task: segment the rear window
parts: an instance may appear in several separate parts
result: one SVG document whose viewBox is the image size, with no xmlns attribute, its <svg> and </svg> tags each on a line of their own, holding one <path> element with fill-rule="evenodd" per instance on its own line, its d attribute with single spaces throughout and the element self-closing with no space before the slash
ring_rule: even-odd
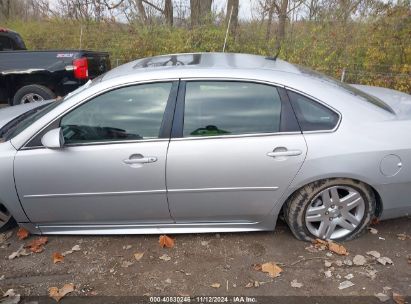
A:
<svg viewBox="0 0 411 304">
<path fill-rule="evenodd" d="M 295 112 L 302 131 L 318 131 L 333 130 L 337 125 L 339 121 L 339 115 L 330 109 L 321 104 L 306 97 L 300 94 L 288 90 L 288 94 L 293 108 Z"/>
<path fill-rule="evenodd" d="M 393 114 L 395 114 L 392 108 L 380 99 L 376 97 L 370 95 L 358 89 L 353 87 L 348 84 L 344 83 L 320 73 L 304 67 L 297 65 L 294 66 L 303 74 L 308 75 L 312 77 L 318 78 L 323 81 L 325 81 L 342 89 L 346 92 L 357 97 L 360 97 L 362 100 L 372 104 L 380 108 Z"/>
</svg>

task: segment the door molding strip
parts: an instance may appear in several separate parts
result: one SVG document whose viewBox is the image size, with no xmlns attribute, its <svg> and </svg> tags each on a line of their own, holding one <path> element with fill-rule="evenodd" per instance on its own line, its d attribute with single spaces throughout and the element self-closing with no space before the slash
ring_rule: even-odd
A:
<svg viewBox="0 0 411 304">
<path fill-rule="evenodd" d="M 134 195 L 155 194 L 178 193 L 188 193 L 211 192 L 219 192 L 242 191 L 274 191 L 278 190 L 278 187 L 226 187 L 224 188 L 204 188 L 184 189 L 152 190 L 134 191 L 112 192 L 105 192 L 83 193 L 78 193 L 56 194 L 42 194 L 28 195 L 24 195 L 24 198 L 28 199 L 33 198 L 48 198 L 71 197 L 78 197 L 101 196 L 128 195 Z"/>
</svg>

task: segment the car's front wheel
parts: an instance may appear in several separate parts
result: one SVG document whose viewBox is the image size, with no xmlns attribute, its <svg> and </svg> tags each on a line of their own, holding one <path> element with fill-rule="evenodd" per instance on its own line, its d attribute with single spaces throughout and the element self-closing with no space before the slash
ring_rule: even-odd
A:
<svg viewBox="0 0 411 304">
<path fill-rule="evenodd" d="M 374 194 L 370 187 L 361 182 L 353 180 L 339 178 L 337 179 L 327 179 L 314 182 L 303 187 L 295 192 L 290 198 L 286 204 L 284 212 L 285 218 L 292 232 L 298 239 L 309 241 L 317 238 L 322 239 L 336 240 L 340 241 L 353 239 L 363 232 L 369 224 L 375 213 L 376 204 Z"/>
<path fill-rule="evenodd" d="M 0 205 L 0 232 L 6 231 L 7 230 L 15 226 L 16 223 L 15 222 L 13 218 L 7 209 L 1 204 Z"/>
</svg>

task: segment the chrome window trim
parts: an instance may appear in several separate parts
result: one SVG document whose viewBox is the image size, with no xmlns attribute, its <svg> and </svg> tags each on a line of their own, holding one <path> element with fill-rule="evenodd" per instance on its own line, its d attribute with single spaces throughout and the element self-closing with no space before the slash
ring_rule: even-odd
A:
<svg viewBox="0 0 411 304">
<path fill-rule="evenodd" d="M 208 136 L 195 136 L 176 138 L 171 138 L 170 142 L 171 141 L 193 140 L 197 140 L 216 139 L 237 138 L 260 137 L 268 137 L 286 135 L 301 135 L 302 133 L 297 131 L 295 132 L 285 132 L 265 133 L 256 133 L 244 134 L 228 135 Z"/>
<path fill-rule="evenodd" d="M 284 88 L 286 88 L 286 86 L 282 85 L 282 84 L 265 80 L 250 78 L 246 78 L 226 77 L 183 77 L 179 79 L 186 82 L 191 81 L 229 81 L 234 82 L 232 81 L 239 82 L 247 82 L 263 84 Z"/>
<path fill-rule="evenodd" d="M 166 79 L 160 79 L 137 81 L 128 82 L 108 87 L 103 90 L 99 91 L 74 105 L 61 113 L 32 136 L 26 142 L 19 150 L 45 149 L 48 149 L 43 146 L 27 147 L 26 145 L 32 140 L 40 133 L 42 132 L 52 124 L 66 114 L 71 111 L 87 102 L 92 99 L 109 91 L 135 85 L 156 83 L 171 82 L 179 81 L 179 78 L 168 78 Z M 124 141 L 107 141 L 92 143 L 72 144 L 64 145 L 68 147 L 73 146 L 95 145 L 104 144 L 117 144 L 134 143 L 152 141 L 167 141 L 170 139 L 155 138 L 157 139 L 144 139 Z"/>
<path fill-rule="evenodd" d="M 306 131 L 301 130 L 302 134 L 306 134 L 327 133 L 332 133 L 336 132 L 340 125 L 342 120 L 342 116 L 341 112 L 336 109 L 325 102 L 304 92 L 300 91 L 297 89 L 286 86 L 284 88 L 289 91 L 291 91 L 301 95 L 310 99 L 311 100 L 320 104 L 337 114 L 339 118 L 337 123 L 333 129 L 327 130 Z"/>
</svg>

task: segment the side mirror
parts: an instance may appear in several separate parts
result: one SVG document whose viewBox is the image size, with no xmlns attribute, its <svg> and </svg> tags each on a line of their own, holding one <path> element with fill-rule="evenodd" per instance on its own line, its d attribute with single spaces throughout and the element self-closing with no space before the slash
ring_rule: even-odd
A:
<svg viewBox="0 0 411 304">
<path fill-rule="evenodd" d="M 49 131 L 42 137 L 41 142 L 44 147 L 51 149 L 58 149 L 63 147 L 64 143 L 64 139 L 63 134 L 61 128 L 57 128 Z"/>
</svg>

